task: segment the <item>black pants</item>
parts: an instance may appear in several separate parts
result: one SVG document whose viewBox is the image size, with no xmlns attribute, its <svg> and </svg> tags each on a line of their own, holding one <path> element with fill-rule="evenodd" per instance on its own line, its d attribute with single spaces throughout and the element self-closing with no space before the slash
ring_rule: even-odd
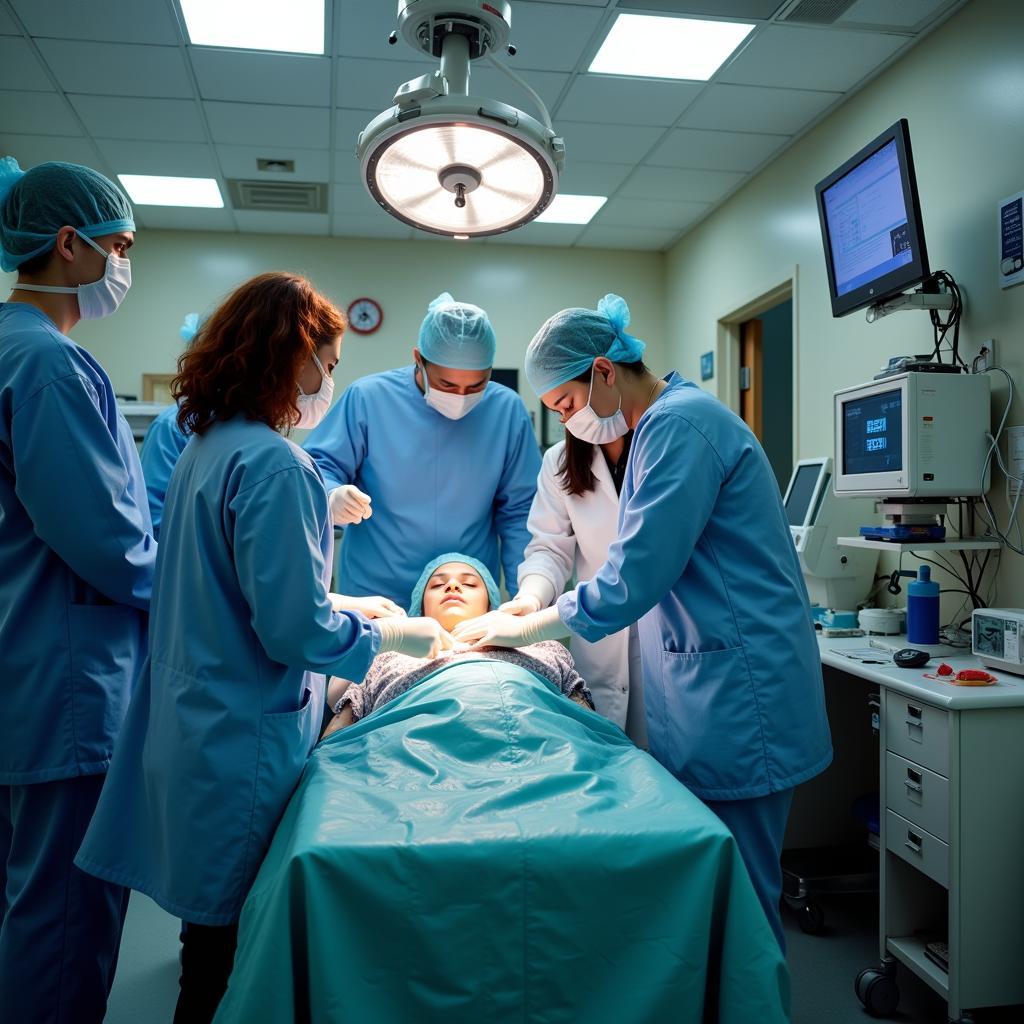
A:
<svg viewBox="0 0 1024 1024">
<path fill-rule="evenodd" d="M 238 924 L 217 927 L 200 925 L 189 922 L 183 933 L 182 956 L 182 970 L 180 978 L 180 991 L 172 1024 L 210 1024 L 226 989 L 236 950 L 238 930 Z"/>
</svg>

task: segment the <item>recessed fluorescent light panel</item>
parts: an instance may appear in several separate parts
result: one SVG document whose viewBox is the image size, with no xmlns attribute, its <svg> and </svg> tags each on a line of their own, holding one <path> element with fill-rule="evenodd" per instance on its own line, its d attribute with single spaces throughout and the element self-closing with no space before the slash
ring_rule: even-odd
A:
<svg viewBox="0 0 1024 1024">
<path fill-rule="evenodd" d="M 224 202 L 217 181 L 211 178 L 177 177 L 124 174 L 117 176 L 133 202 L 139 205 L 215 208 L 224 208 Z"/>
<path fill-rule="evenodd" d="M 558 194 L 541 215 L 534 219 L 539 223 L 587 224 L 607 200 L 608 197 L 584 195 Z"/>
<path fill-rule="evenodd" d="M 754 28 L 752 24 L 620 13 L 590 67 L 589 72 L 605 74 L 704 81 L 710 78 Z"/>
<path fill-rule="evenodd" d="M 279 0 L 179 0 L 187 28 L 190 42 L 194 45 L 312 54 L 325 53 L 325 0 L 288 0 L 287 4 Z"/>
</svg>

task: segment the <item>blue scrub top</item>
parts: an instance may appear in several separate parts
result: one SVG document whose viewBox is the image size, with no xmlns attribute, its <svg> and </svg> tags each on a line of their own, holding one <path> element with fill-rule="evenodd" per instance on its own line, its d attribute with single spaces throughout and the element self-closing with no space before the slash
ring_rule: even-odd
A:
<svg viewBox="0 0 1024 1024">
<path fill-rule="evenodd" d="M 325 673 L 360 680 L 380 646 L 380 631 L 361 615 L 333 612 L 328 593 L 333 536 L 322 477 L 306 452 L 265 425 L 238 417 L 191 438 L 171 479 L 153 596 L 149 658 L 127 716 L 100 801 L 76 862 L 92 874 L 146 893 L 169 912 L 196 924 L 223 925 L 234 921 L 323 722 Z"/>
<path fill-rule="evenodd" d="M 322 423 L 306 440 L 305 447 L 322 471 L 329 491 L 340 484 L 353 484 L 372 497 L 372 518 L 346 528 L 340 556 L 337 590 L 356 595 L 383 595 L 408 608 L 412 590 L 425 564 L 444 551 L 460 551 L 481 560 L 498 580 L 500 559 L 509 586 L 515 587 L 518 567 L 530 538 L 527 521 L 542 460 L 526 409 L 516 392 L 490 381 L 479 404 L 461 420 L 450 420 L 427 404 L 414 379 L 414 366 L 362 378 L 348 387 Z"/>
<path fill-rule="evenodd" d="M 145 654 L 145 639 L 156 552 L 139 459 L 130 428 L 118 411 L 111 383 L 100 365 L 39 310 L 25 303 L 0 303 L 0 786 L 34 783 L 104 772 Z"/>
<path fill-rule="evenodd" d="M 189 439 L 177 424 L 178 405 L 174 404 L 161 411 L 150 425 L 144 438 L 140 456 L 153 526 L 154 534 L 158 539 L 169 481 L 174 468 Z"/>
<path fill-rule="evenodd" d="M 618 537 L 597 574 L 557 600 L 561 619 L 577 634 L 593 642 L 639 620 L 645 704 L 651 753 L 703 800 L 749 799 L 785 790 L 821 772 L 832 759 L 819 653 L 804 582 L 773 472 L 761 446 L 744 422 L 713 396 L 673 372 L 666 388 L 636 425 L 621 496 Z"/>
</svg>

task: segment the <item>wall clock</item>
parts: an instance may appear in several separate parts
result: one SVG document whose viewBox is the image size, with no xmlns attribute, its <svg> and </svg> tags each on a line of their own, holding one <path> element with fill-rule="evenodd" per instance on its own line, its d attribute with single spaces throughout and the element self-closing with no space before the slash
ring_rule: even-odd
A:
<svg viewBox="0 0 1024 1024">
<path fill-rule="evenodd" d="M 371 334 L 380 328 L 383 318 L 383 312 L 379 303 L 369 297 L 361 297 L 353 301 L 348 307 L 347 316 L 351 329 L 360 334 Z"/>
</svg>

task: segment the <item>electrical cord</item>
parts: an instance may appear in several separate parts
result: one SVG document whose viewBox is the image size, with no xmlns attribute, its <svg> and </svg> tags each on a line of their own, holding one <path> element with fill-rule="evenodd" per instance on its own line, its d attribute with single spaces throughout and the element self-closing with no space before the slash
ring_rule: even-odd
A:
<svg viewBox="0 0 1024 1024">
<path fill-rule="evenodd" d="M 537 92 L 520 76 L 495 58 L 488 49 L 486 56 L 489 62 L 511 79 L 531 96 L 541 115 L 541 121 L 549 131 L 554 131 L 550 115 L 545 104 Z"/>
<path fill-rule="evenodd" d="M 965 370 L 969 369 L 959 355 L 959 332 L 963 307 L 962 294 L 952 275 L 945 271 L 937 271 L 931 275 L 928 282 L 939 285 L 953 296 L 953 305 L 944 322 L 940 316 L 938 310 L 930 310 L 930 318 L 933 326 L 934 346 L 932 357 L 936 362 L 942 363 L 941 346 L 945 342 L 949 330 L 953 331 L 951 346 L 951 362 L 960 366 Z"/>
<path fill-rule="evenodd" d="M 1010 506 L 1006 533 L 1000 528 L 997 517 L 984 491 L 979 500 L 985 511 L 984 515 L 978 512 L 986 526 L 1008 549 L 1024 556 L 1024 536 L 1018 516 L 1021 498 L 1024 493 L 1024 479 L 1009 472 L 1003 460 L 999 445 L 1012 405 L 1014 394 L 1014 382 L 1010 374 L 1001 367 L 992 366 L 984 372 L 1001 372 L 1008 382 L 1008 397 L 995 434 L 985 433 L 989 446 L 982 470 L 982 487 L 989 472 L 994 458 L 1005 479 L 1006 503 Z M 1017 492 L 1011 502 L 1010 489 L 1011 481 L 1018 483 Z M 1016 543 L 1011 538 L 1010 533 L 1016 533 Z"/>
</svg>

